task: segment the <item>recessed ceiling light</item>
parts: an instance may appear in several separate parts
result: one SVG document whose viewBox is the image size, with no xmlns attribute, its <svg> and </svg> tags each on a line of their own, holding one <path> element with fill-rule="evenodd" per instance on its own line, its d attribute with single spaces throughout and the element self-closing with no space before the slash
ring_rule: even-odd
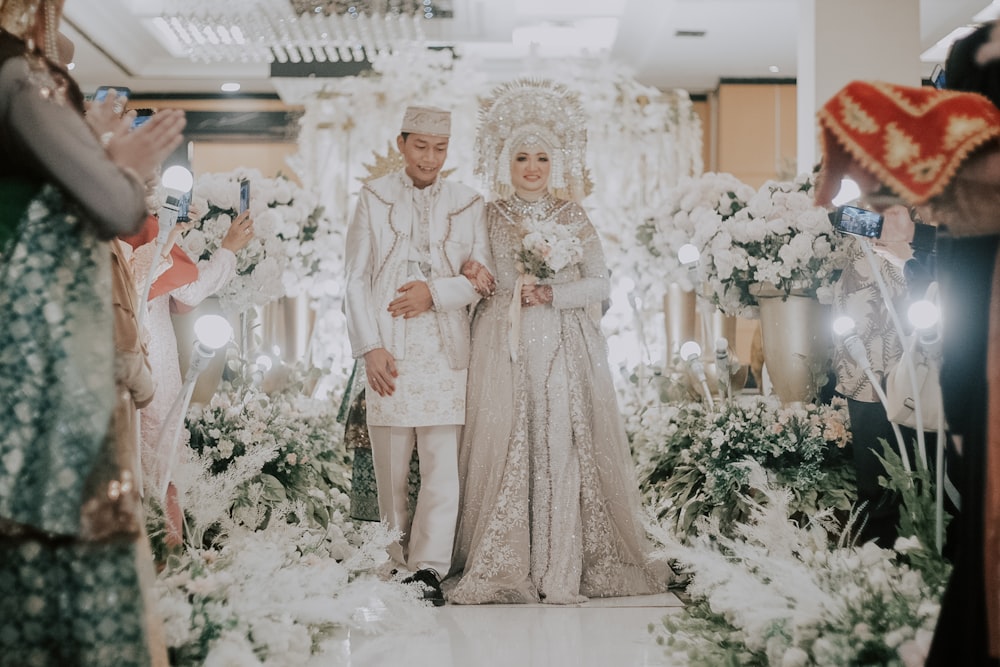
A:
<svg viewBox="0 0 1000 667">
<path fill-rule="evenodd" d="M 780 68 L 776 65 L 772 65 L 768 67 L 769 72 L 773 73 L 777 73 L 780 72 Z"/>
<path fill-rule="evenodd" d="M 224 92 L 238 92 L 241 88 L 241 84 L 236 82 L 228 82 L 221 85 L 221 90 Z"/>
</svg>

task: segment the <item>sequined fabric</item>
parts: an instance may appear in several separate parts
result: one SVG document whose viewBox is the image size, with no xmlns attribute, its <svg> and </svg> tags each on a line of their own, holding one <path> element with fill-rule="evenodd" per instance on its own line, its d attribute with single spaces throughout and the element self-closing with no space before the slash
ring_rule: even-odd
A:
<svg viewBox="0 0 1000 667">
<path fill-rule="evenodd" d="M 137 542 L 102 544 L 75 542 L 56 543 L 38 540 L 16 540 L 0 538 L 0 667 L 51 667 L 71 665 L 77 667 L 130 667 L 150 664 L 146 640 L 147 612 L 139 583 L 136 559 Z"/>
<path fill-rule="evenodd" d="M 646 594 L 666 590 L 670 574 L 668 566 L 648 561 L 650 547 L 639 519 L 639 499 L 632 462 L 607 363 L 606 341 L 587 308 L 608 296 L 608 276 L 600 242 L 584 211 L 574 203 L 549 199 L 529 208 L 519 201 L 502 201 L 488 205 L 487 220 L 497 273 L 497 292 L 479 305 L 474 322 L 466 424 L 459 461 L 462 484 L 462 501 L 452 579 L 446 587 L 449 600 L 459 604 L 532 602 L 575 603 L 593 597 Z M 585 245 L 584 259 L 545 281 L 553 285 L 553 304 L 524 309 L 517 363 L 512 363 L 507 342 L 507 313 L 517 275 L 516 262 L 523 216 L 543 213 L 571 227 Z"/>
<path fill-rule="evenodd" d="M 14 241 L 0 261 L 0 518 L 41 532 L 64 535 L 81 534 L 81 510 L 89 481 L 105 445 L 114 403 L 110 254 L 107 244 L 97 240 L 80 219 L 67 212 L 60 192 L 48 185 L 30 204 Z"/>
</svg>

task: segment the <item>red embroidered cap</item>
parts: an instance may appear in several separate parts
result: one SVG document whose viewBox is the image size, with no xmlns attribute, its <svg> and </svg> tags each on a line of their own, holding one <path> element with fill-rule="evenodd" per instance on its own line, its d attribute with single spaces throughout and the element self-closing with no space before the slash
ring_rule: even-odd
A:
<svg viewBox="0 0 1000 667">
<path fill-rule="evenodd" d="M 975 93 L 941 90 L 930 87 L 910 87 L 882 82 L 854 81 L 839 91 L 818 112 L 825 158 L 821 178 L 824 192 L 817 193 L 817 200 L 822 203 L 836 194 L 836 190 L 830 191 L 843 178 L 851 159 L 912 205 L 923 204 L 943 191 L 967 156 L 979 146 L 1000 136 L 1000 111 L 985 97 Z"/>
</svg>

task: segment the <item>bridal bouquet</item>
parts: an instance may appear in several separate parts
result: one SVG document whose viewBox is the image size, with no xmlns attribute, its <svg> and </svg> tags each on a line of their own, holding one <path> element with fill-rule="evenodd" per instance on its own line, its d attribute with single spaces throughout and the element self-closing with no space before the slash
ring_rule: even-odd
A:
<svg viewBox="0 0 1000 667">
<path fill-rule="evenodd" d="M 654 213 L 638 228 L 637 235 L 639 241 L 656 260 L 649 264 L 664 282 L 679 283 L 686 292 L 694 289 L 694 276 L 678 258 L 678 249 L 687 244 L 692 244 L 703 254 L 708 242 L 724 222 L 743 209 L 754 194 L 753 189 L 729 173 L 706 173 L 696 177 L 683 179 L 670 193 L 663 207 Z"/>
<path fill-rule="evenodd" d="M 522 247 L 519 252 L 518 258 L 525 274 L 540 280 L 549 278 L 562 269 L 581 260 L 583 256 L 583 247 L 579 238 L 565 225 L 558 224 L 554 221 L 535 221 L 529 223 L 526 234 L 522 237 Z"/>
<path fill-rule="evenodd" d="M 241 168 L 228 173 L 204 174 L 197 179 L 193 192 L 192 207 L 203 215 L 182 238 L 181 245 L 196 261 L 208 259 L 220 248 L 221 242 L 232 221 L 238 214 L 240 180 L 250 180 L 250 209 L 254 222 L 255 238 L 237 254 L 236 276 L 218 293 L 222 305 L 232 312 L 242 312 L 252 307 L 262 305 L 286 295 L 289 285 L 294 285 L 320 267 L 314 247 L 325 239 L 325 220 L 316 196 L 283 177 L 265 179 L 258 170 Z"/>
<path fill-rule="evenodd" d="M 817 297 L 821 303 L 832 303 L 832 286 L 847 262 L 843 246 L 830 221 L 826 210 L 813 204 L 812 182 L 803 175 L 793 181 L 765 183 L 733 216 L 723 220 L 705 247 L 701 267 L 709 298 L 727 314 L 757 318 L 757 291 L 763 284 L 772 286 L 781 294 L 798 293 Z"/>
</svg>

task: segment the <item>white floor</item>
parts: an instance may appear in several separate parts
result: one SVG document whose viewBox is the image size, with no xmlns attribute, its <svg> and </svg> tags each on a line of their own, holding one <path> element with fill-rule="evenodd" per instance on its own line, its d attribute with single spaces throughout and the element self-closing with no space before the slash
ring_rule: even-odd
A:
<svg viewBox="0 0 1000 667">
<path fill-rule="evenodd" d="M 667 667 L 664 654 L 649 631 L 649 624 L 658 624 L 666 614 L 678 612 L 683 606 L 676 596 L 669 594 L 624 598 L 594 599 L 584 604 L 570 606 L 538 605 L 497 605 L 467 606 L 449 605 L 433 610 L 438 619 L 432 632 L 410 637 L 351 637 L 346 647 L 349 667 L 548 667 Z"/>
</svg>

